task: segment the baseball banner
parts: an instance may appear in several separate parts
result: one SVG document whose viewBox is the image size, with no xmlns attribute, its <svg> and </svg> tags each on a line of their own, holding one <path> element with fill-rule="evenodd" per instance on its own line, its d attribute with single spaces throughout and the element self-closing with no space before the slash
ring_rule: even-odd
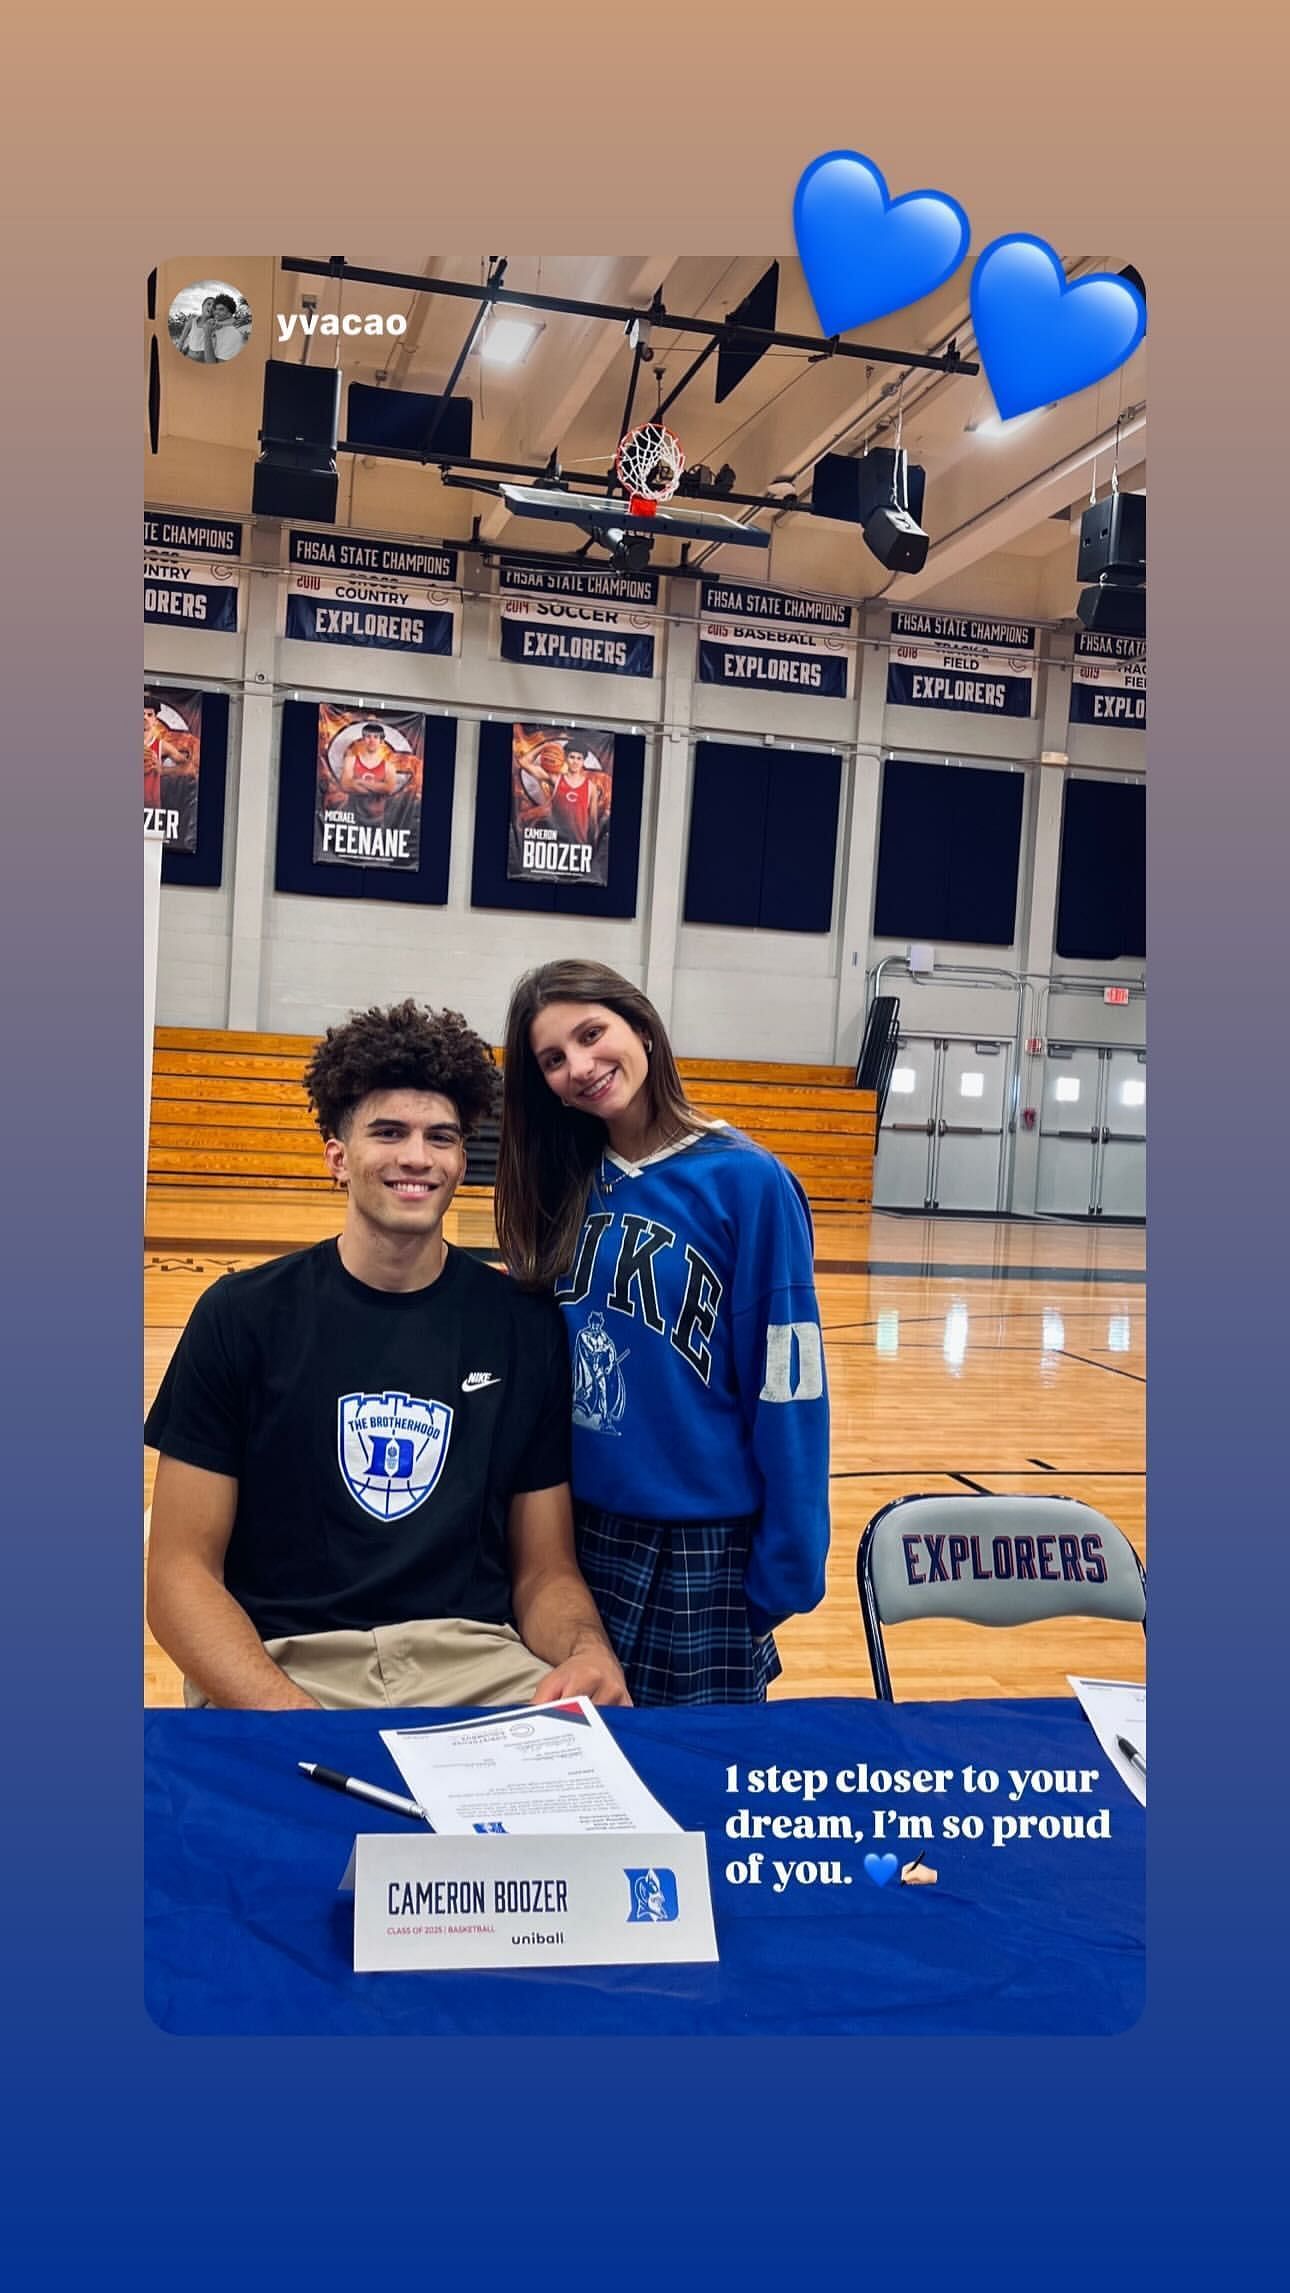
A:
<svg viewBox="0 0 1290 2293">
<path fill-rule="evenodd" d="M 887 703 L 893 705 L 996 716 L 1028 717 L 1034 714 L 1037 658 L 1035 625 L 941 614 L 895 611 L 892 616 L 888 660 Z"/>
<path fill-rule="evenodd" d="M 655 674 L 658 584 L 657 574 L 630 575 L 610 568 L 550 569 L 503 563 L 499 577 L 499 658 L 540 667 L 649 678 Z"/>
<path fill-rule="evenodd" d="M 318 709 L 318 772 L 314 844 L 315 862 L 407 869 L 418 867 L 425 741 L 423 716 L 357 710 L 324 703 Z"/>
<path fill-rule="evenodd" d="M 1147 722 L 1147 671 L 1145 638 L 1079 631 L 1075 639 L 1070 715 L 1071 724 L 1105 725 L 1117 728 L 1145 729 Z"/>
<path fill-rule="evenodd" d="M 162 834 L 165 850 L 192 854 L 196 850 L 202 725 L 202 696 L 199 692 L 150 686 L 143 693 L 144 830 Z"/>
<path fill-rule="evenodd" d="M 702 583 L 697 674 L 701 683 L 794 691 L 819 697 L 845 698 L 851 690 L 853 611 L 845 602 L 753 588 L 744 584 Z"/>
<path fill-rule="evenodd" d="M 516 724 L 513 728 L 511 798 L 507 874 L 510 879 L 528 881 L 566 881 L 603 885 L 608 881 L 614 735 L 605 730 L 559 729 L 547 726 Z"/>
</svg>

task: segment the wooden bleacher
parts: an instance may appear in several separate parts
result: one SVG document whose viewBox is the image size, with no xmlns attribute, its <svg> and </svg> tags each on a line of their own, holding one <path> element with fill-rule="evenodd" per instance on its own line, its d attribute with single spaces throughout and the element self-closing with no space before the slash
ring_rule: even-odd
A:
<svg viewBox="0 0 1290 2293">
<path fill-rule="evenodd" d="M 150 1189 L 203 1187 L 331 1192 L 333 1186 L 323 1167 L 318 1133 L 306 1106 L 301 1080 L 315 1037 L 266 1033 L 158 1028 L 155 1033 L 148 1177 Z M 774 1152 L 796 1174 L 813 1205 L 867 1212 L 872 1201 L 875 1095 L 855 1090 L 851 1068 L 682 1058 L 678 1063 L 688 1091 L 705 1112 L 722 1117 Z"/>
</svg>

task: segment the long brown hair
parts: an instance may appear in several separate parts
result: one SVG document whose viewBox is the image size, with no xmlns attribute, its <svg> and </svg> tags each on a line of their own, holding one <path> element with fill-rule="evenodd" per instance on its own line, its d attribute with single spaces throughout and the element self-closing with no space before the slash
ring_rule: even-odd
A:
<svg viewBox="0 0 1290 2293">
<path fill-rule="evenodd" d="M 531 1048 L 530 1029 L 537 1014 L 551 1003 L 600 1004 L 628 1021 L 645 1046 L 652 1125 L 662 1125 L 666 1142 L 707 1121 L 687 1099 L 668 1037 L 657 1011 L 640 989 L 612 969 L 593 962 L 565 960 L 539 966 L 519 981 L 512 994 L 505 1034 L 501 1139 L 495 1197 L 497 1231 L 505 1259 L 514 1277 L 527 1288 L 547 1288 L 572 1265 L 593 1176 L 608 1140 L 606 1126 L 598 1117 L 560 1103 L 541 1073 Z"/>
</svg>

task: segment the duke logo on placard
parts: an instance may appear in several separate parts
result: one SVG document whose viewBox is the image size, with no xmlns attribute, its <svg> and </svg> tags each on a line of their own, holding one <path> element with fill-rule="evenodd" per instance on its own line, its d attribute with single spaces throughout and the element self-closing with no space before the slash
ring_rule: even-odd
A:
<svg viewBox="0 0 1290 2293">
<path fill-rule="evenodd" d="M 338 1445 L 340 1469 L 348 1489 L 365 1510 L 380 1520 L 398 1519 L 414 1511 L 428 1498 L 440 1477 L 448 1450 L 453 1419 L 451 1406 L 398 1392 L 346 1394 L 338 1401 Z"/>
</svg>

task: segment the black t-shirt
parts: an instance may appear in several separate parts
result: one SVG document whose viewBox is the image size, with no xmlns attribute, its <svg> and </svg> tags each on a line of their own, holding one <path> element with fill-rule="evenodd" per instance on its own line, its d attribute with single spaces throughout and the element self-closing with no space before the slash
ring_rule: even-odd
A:
<svg viewBox="0 0 1290 2293">
<path fill-rule="evenodd" d="M 566 1338 L 556 1307 L 520 1291 L 507 1277 L 451 1248 L 438 1281 L 411 1294 L 373 1290 L 347 1274 L 334 1240 L 221 1279 L 199 1299 L 146 1423 L 146 1442 L 173 1458 L 238 1480 L 238 1505 L 223 1580 L 264 1638 L 443 1617 L 512 1621 L 505 1517 L 513 1494 L 560 1485 L 569 1478 L 570 1394 Z"/>
</svg>

